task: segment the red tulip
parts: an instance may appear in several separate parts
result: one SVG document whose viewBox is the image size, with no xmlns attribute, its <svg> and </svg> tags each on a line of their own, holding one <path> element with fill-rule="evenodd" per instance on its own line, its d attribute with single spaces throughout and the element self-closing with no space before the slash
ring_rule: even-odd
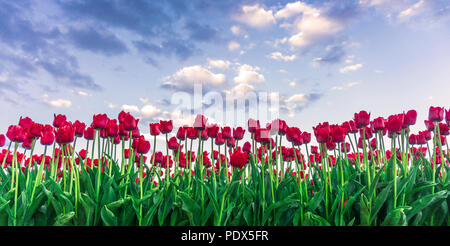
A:
<svg viewBox="0 0 450 246">
<path fill-rule="evenodd" d="M 389 116 L 386 125 L 389 132 L 394 132 L 399 133 L 401 130 L 403 126 L 404 119 L 404 115 L 403 114 L 399 114 L 397 115 L 393 115 Z"/>
<path fill-rule="evenodd" d="M 363 110 L 358 113 L 355 113 L 354 116 L 354 120 L 357 128 L 361 128 L 365 126 L 369 125 L 370 121 L 370 114 Z"/>
<path fill-rule="evenodd" d="M 17 125 L 10 125 L 6 134 L 6 136 L 11 140 L 9 141 L 18 142 L 23 142 L 27 137 L 26 131 L 21 127 Z"/>
<path fill-rule="evenodd" d="M 197 130 L 194 129 L 196 128 L 191 127 L 187 127 L 186 130 L 186 134 L 187 138 L 190 138 L 188 139 L 194 140 L 198 138 L 199 136 L 199 134 Z"/>
<path fill-rule="evenodd" d="M 219 128 L 220 129 L 217 125 L 213 124 L 215 125 L 209 125 L 207 128 L 207 132 L 209 137 L 212 138 L 216 138 L 219 132 Z"/>
<path fill-rule="evenodd" d="M 172 150 L 176 150 L 178 149 L 178 145 L 177 138 L 175 137 L 171 137 L 167 142 L 168 148 Z"/>
<path fill-rule="evenodd" d="M 339 143 L 344 142 L 346 136 L 346 132 L 344 128 L 339 126 L 340 125 L 335 125 L 331 127 L 331 140 L 335 143 Z"/>
<path fill-rule="evenodd" d="M 202 130 L 204 131 L 201 131 L 201 138 L 204 142 L 205 141 L 208 139 L 208 135 L 206 130 Z"/>
<path fill-rule="evenodd" d="M 186 129 L 183 127 L 179 127 L 178 131 L 177 132 L 176 138 L 179 140 L 183 140 L 183 142 L 186 138 Z"/>
<path fill-rule="evenodd" d="M 408 141 L 410 145 L 414 145 L 418 144 L 418 135 L 413 134 L 412 133 L 409 137 Z"/>
<path fill-rule="evenodd" d="M 94 138 L 95 131 L 94 130 L 92 127 L 88 127 L 84 132 L 84 138 L 87 140 L 93 140 Z"/>
<path fill-rule="evenodd" d="M 241 128 L 243 127 L 238 127 L 233 129 L 233 138 L 237 140 L 242 140 L 244 136 L 245 132 L 245 129 Z"/>
<path fill-rule="evenodd" d="M 447 124 L 443 123 L 439 123 L 439 125 L 440 135 L 445 136 L 449 135 L 450 131 L 450 130 Z"/>
<path fill-rule="evenodd" d="M 70 143 L 74 141 L 75 131 L 71 122 L 65 122 L 60 126 L 56 132 L 56 134 L 55 138 L 57 143 L 62 144 Z"/>
<path fill-rule="evenodd" d="M 31 127 L 34 123 L 32 119 L 28 117 L 22 118 L 21 116 L 18 124 L 18 125 L 25 129 L 30 129 Z"/>
<path fill-rule="evenodd" d="M 288 127 L 285 121 L 283 120 L 277 119 L 273 121 L 272 120 L 271 127 L 271 131 L 274 131 L 274 133 L 278 133 L 280 135 L 285 135 L 287 132 Z"/>
<path fill-rule="evenodd" d="M 123 117 L 123 121 L 121 122 L 119 121 L 123 126 L 126 131 L 132 131 L 136 129 L 138 125 L 139 121 L 139 119 L 135 119 L 130 113 L 126 113 Z"/>
<path fill-rule="evenodd" d="M 405 114 L 404 123 L 404 124 L 408 126 L 413 125 L 416 123 L 417 116 L 417 112 L 415 110 L 411 110 L 409 111 Z"/>
<path fill-rule="evenodd" d="M 43 133 L 41 138 L 40 141 L 42 145 L 52 145 L 55 139 L 55 135 L 54 135 L 53 131 L 47 131 Z"/>
<path fill-rule="evenodd" d="M 225 142 L 225 141 L 222 137 L 222 133 L 218 133 L 217 137 L 215 139 L 215 144 L 219 146 L 223 145 Z"/>
<path fill-rule="evenodd" d="M 75 135 L 79 137 L 82 137 L 84 133 L 85 127 L 86 127 L 85 123 L 81 123 L 80 121 L 76 120 L 73 124 L 73 126 L 75 130 Z"/>
<path fill-rule="evenodd" d="M 165 134 L 172 132 L 173 128 L 173 125 L 172 120 L 166 121 L 161 120 L 160 122 L 161 130 L 162 133 Z"/>
<path fill-rule="evenodd" d="M 221 132 L 222 134 L 222 138 L 225 139 L 230 139 L 232 137 L 231 128 L 228 126 L 224 126 L 226 127 L 222 127 Z"/>
<path fill-rule="evenodd" d="M 137 128 L 131 132 L 132 138 L 136 138 L 140 137 L 140 132 L 138 128 Z"/>
<path fill-rule="evenodd" d="M 30 134 L 34 137 L 40 137 L 42 134 L 44 126 L 41 124 L 37 123 L 33 123 L 33 124 L 30 129 Z"/>
<path fill-rule="evenodd" d="M 161 125 L 158 123 L 152 123 L 148 126 L 150 126 L 150 133 L 152 136 L 156 136 L 160 134 L 161 132 Z"/>
<path fill-rule="evenodd" d="M 377 140 L 378 139 L 374 138 L 370 141 L 370 146 L 372 150 L 376 150 L 377 148 Z"/>
<path fill-rule="evenodd" d="M 109 120 L 106 126 L 106 135 L 109 137 L 115 137 L 119 135 L 119 125 L 117 125 L 117 123 L 115 119 L 113 120 Z"/>
<path fill-rule="evenodd" d="M 30 150 L 32 148 L 32 144 L 33 140 L 31 138 L 27 138 L 22 142 L 22 146 L 25 150 L 26 149 Z"/>
<path fill-rule="evenodd" d="M 302 133 L 300 129 L 296 127 L 288 127 L 287 129 L 286 136 L 287 140 L 297 146 L 303 144 L 303 140 Z"/>
<path fill-rule="evenodd" d="M 198 130 L 202 131 L 206 129 L 207 118 L 205 116 L 201 115 L 197 115 L 194 122 L 194 126 L 193 127 L 197 130 Z"/>
<path fill-rule="evenodd" d="M 345 129 L 347 133 L 357 133 L 358 130 L 357 129 L 354 121 L 352 120 L 350 121 L 344 122 L 341 126 Z"/>
<path fill-rule="evenodd" d="M 260 128 L 255 131 L 255 141 L 259 143 L 266 144 L 268 144 L 270 141 L 270 131 L 268 129 L 262 128 Z"/>
<path fill-rule="evenodd" d="M 423 132 L 419 132 L 418 136 L 417 134 L 416 137 L 417 144 L 422 145 L 422 144 L 426 144 L 427 142 L 427 134 Z M 431 133 L 430 135 L 430 140 L 431 138 Z M 426 132 L 428 132 L 427 130 Z"/>
<path fill-rule="evenodd" d="M 98 114 L 93 116 L 93 120 L 92 127 L 95 129 L 105 129 L 107 124 L 109 120 L 106 114 Z"/>
<path fill-rule="evenodd" d="M 260 124 L 259 120 L 249 119 L 248 122 L 248 131 L 251 133 L 255 133 L 256 130 L 260 128 Z"/>
<path fill-rule="evenodd" d="M 5 136 L 6 135 L 0 134 L 0 147 L 3 147 L 5 144 L 6 140 Z"/>
<path fill-rule="evenodd" d="M 435 126 L 433 121 L 425 120 L 424 122 L 427 129 L 427 130 L 431 132 L 434 131 Z"/>
<path fill-rule="evenodd" d="M 138 142 L 137 148 L 136 149 L 137 153 L 142 154 L 147 154 L 150 149 L 150 142 L 145 140 L 146 139 L 140 139 Z"/>
<path fill-rule="evenodd" d="M 316 127 L 313 127 L 315 136 L 318 143 L 327 143 L 330 136 L 330 128 L 328 122 L 325 122 L 325 123 L 317 125 Z"/>
<path fill-rule="evenodd" d="M 439 122 L 443 120 L 444 116 L 444 108 L 439 107 L 435 107 L 431 106 L 429 109 L 429 117 L 428 115 L 429 120 L 434 122 L 435 121 Z"/>
<path fill-rule="evenodd" d="M 361 138 L 363 135 L 366 140 L 367 140 L 371 138 L 372 138 L 373 134 L 371 128 L 367 127 L 363 128 L 362 128 L 359 130 Z M 364 133 L 363 131 L 364 128 Z"/>
<path fill-rule="evenodd" d="M 329 141 L 327 143 L 326 141 L 326 146 L 328 150 L 334 150 L 336 148 L 337 144 L 335 142 Z"/>
<path fill-rule="evenodd" d="M 372 123 L 373 129 L 377 132 L 381 130 L 384 130 L 385 126 L 385 119 L 382 117 L 377 117 L 379 118 L 375 118 Z"/>
<path fill-rule="evenodd" d="M 242 168 L 249 162 L 249 154 L 245 152 L 240 152 L 242 151 L 238 150 L 232 153 L 230 157 L 230 163 L 233 167 L 241 169 Z"/>
<path fill-rule="evenodd" d="M 54 117 L 53 126 L 57 128 L 59 127 L 67 120 L 65 115 L 61 115 L 61 114 L 58 115 L 54 114 Z"/>
<path fill-rule="evenodd" d="M 251 151 L 252 145 L 251 147 L 250 141 L 249 143 L 248 141 L 244 143 L 242 150 L 245 152 L 250 153 Z"/>
<path fill-rule="evenodd" d="M 227 140 L 227 146 L 230 148 L 234 148 L 236 144 L 236 141 L 233 137 Z"/>
<path fill-rule="evenodd" d="M 350 145 L 349 143 L 345 143 L 345 145 L 343 141 L 341 144 L 341 151 L 345 152 L 343 153 L 348 153 L 350 150 Z"/>
</svg>

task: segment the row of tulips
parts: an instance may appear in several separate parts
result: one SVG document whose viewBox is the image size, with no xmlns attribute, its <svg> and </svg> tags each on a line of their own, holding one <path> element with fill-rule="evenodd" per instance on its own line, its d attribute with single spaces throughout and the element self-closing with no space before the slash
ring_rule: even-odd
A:
<svg viewBox="0 0 450 246">
<path fill-rule="evenodd" d="M 410 133 L 410 127 L 416 124 L 417 114 L 414 110 L 384 118 L 380 117 L 373 119 L 365 110 L 355 114 L 353 119 L 340 124 L 321 123 L 312 129 L 317 145 L 311 145 L 311 134 L 296 127 L 289 127 L 285 121 L 277 119 L 261 127 L 260 121 L 249 119 L 247 129 L 207 124 L 207 118 L 198 114 L 192 126 L 182 126 L 175 131 L 171 120 L 149 124 L 151 139 L 147 140 L 139 131 L 138 120 L 130 114 L 122 111 L 115 120 L 104 114 L 94 115 L 90 126 L 78 121 L 72 123 L 63 115 L 54 115 L 53 125 L 36 123 L 31 118 L 20 118 L 19 124 L 9 126 L 6 136 L 0 134 L 0 148 L 9 139 L 9 145 L 0 152 L 1 171 L 0 194 L 0 225 L 7 225 L 335 225 L 339 226 L 360 225 L 449 225 L 448 196 L 449 147 L 447 141 L 450 123 L 450 110 L 430 106 L 428 120 L 424 121 L 426 129 L 415 134 Z M 165 138 L 166 144 L 157 151 L 157 136 Z M 43 154 L 34 153 L 38 144 L 43 146 Z M 76 140 L 82 140 L 87 144 L 79 147 Z M 384 143 L 389 138 L 390 147 Z M 247 131 L 249 141 L 244 140 Z"/>
</svg>

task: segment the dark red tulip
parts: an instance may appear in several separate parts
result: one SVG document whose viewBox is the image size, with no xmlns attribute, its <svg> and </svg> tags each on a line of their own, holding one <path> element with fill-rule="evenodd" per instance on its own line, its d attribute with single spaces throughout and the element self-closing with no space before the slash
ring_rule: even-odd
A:
<svg viewBox="0 0 450 246">
<path fill-rule="evenodd" d="M 399 133 L 401 130 L 403 126 L 404 119 L 404 115 L 403 114 L 399 114 L 397 115 L 393 115 L 389 116 L 387 121 L 386 126 L 389 132 L 394 132 Z"/>
<path fill-rule="evenodd" d="M 233 129 L 233 138 L 237 140 L 242 140 L 244 136 L 245 132 L 245 129 L 241 128 L 243 127 L 238 127 Z"/>
<path fill-rule="evenodd" d="M 18 124 L 18 125 L 25 129 L 30 129 L 31 127 L 34 123 L 32 119 L 28 117 L 22 118 L 21 116 Z"/>
<path fill-rule="evenodd" d="M 232 137 L 233 138 L 227 139 L 227 146 L 230 148 L 234 148 L 236 144 L 236 140 Z"/>
<path fill-rule="evenodd" d="M 119 114 L 118 117 L 119 124 L 123 124 L 124 120 L 125 120 L 125 116 L 130 113 L 127 113 L 122 110 Z"/>
<path fill-rule="evenodd" d="M 320 152 L 319 151 L 318 146 L 311 146 L 311 152 L 312 154 L 316 154 Z"/>
<path fill-rule="evenodd" d="M 67 119 L 65 115 L 59 114 L 58 115 L 54 114 L 54 117 L 53 126 L 57 128 L 61 126 L 63 123 L 67 121 Z"/>
<path fill-rule="evenodd" d="M 74 141 L 75 131 L 71 122 L 65 122 L 60 126 L 56 132 L 56 134 L 55 138 L 57 143 L 60 144 L 65 144 L 70 143 Z"/>
<path fill-rule="evenodd" d="M 450 131 L 449 126 L 448 128 L 447 124 L 443 123 L 439 123 L 439 127 L 440 135 L 445 136 L 449 135 Z"/>
<path fill-rule="evenodd" d="M 152 123 L 148 126 L 150 126 L 150 134 L 153 136 L 158 136 L 161 132 L 161 125 L 158 123 Z"/>
<path fill-rule="evenodd" d="M 262 144 L 266 144 L 270 143 L 270 131 L 268 129 L 262 128 L 260 128 L 255 131 L 255 141 Z"/>
<path fill-rule="evenodd" d="M 333 125 L 331 128 L 331 140 L 335 143 L 339 143 L 344 142 L 346 136 L 346 132 L 344 128 L 339 126 L 340 125 Z"/>
<path fill-rule="evenodd" d="M 344 122 L 341 126 L 345 129 L 347 133 L 357 133 L 358 131 L 356 127 L 355 122 L 352 120 Z"/>
<path fill-rule="evenodd" d="M 349 143 L 345 143 L 345 146 L 343 141 L 341 144 L 341 151 L 345 153 L 348 153 L 350 150 L 350 145 Z"/>
<path fill-rule="evenodd" d="M 124 140 L 127 140 L 128 139 L 130 134 L 129 131 L 125 130 L 125 129 L 122 123 L 120 123 L 119 126 L 119 134 L 117 134 L 121 137 L 124 137 Z"/>
<path fill-rule="evenodd" d="M 307 144 L 310 143 L 311 139 L 311 133 L 305 132 L 303 132 L 302 135 L 303 143 Z"/>
<path fill-rule="evenodd" d="M 118 125 L 116 120 L 115 119 L 113 120 L 109 120 L 106 126 L 106 135 L 109 137 L 115 137 L 119 135 L 119 125 Z"/>
<path fill-rule="evenodd" d="M 32 136 L 32 137 L 37 138 L 35 137 L 40 137 L 42 134 L 44 127 L 42 124 L 37 123 L 33 123 L 33 124 L 30 129 L 29 131 Z"/>
<path fill-rule="evenodd" d="M 379 118 L 375 118 L 372 123 L 373 129 L 377 132 L 381 130 L 384 130 L 385 126 L 385 119 L 382 117 L 377 117 Z"/>
<path fill-rule="evenodd" d="M 223 145 L 225 142 L 225 141 L 222 137 L 222 133 L 218 133 L 216 138 L 215 139 L 215 144 L 219 146 Z"/>
<path fill-rule="evenodd" d="M 444 108 L 440 107 L 435 107 L 431 106 L 429 109 L 429 114 L 428 118 L 430 121 L 437 122 L 435 121 L 439 122 L 443 120 L 444 118 Z"/>
<path fill-rule="evenodd" d="M 434 131 L 435 125 L 433 121 L 425 120 L 424 122 L 427 129 L 427 130 L 431 132 Z"/>
<path fill-rule="evenodd" d="M 302 133 L 300 129 L 296 127 L 288 127 L 287 129 L 286 136 L 287 140 L 297 146 L 303 144 L 303 140 Z"/>
<path fill-rule="evenodd" d="M 206 130 L 202 130 L 204 131 L 201 131 L 201 139 L 204 141 L 208 140 L 208 135 Z"/>
<path fill-rule="evenodd" d="M 139 139 L 136 149 L 137 153 L 141 154 L 145 154 L 149 152 L 150 148 L 150 142 L 145 140 L 145 139 L 141 138 L 143 139 Z"/>
<path fill-rule="evenodd" d="M 422 132 L 418 132 L 420 133 L 416 135 L 416 138 L 417 144 L 422 145 L 422 144 L 426 144 L 427 142 L 426 135 Z M 430 137 L 431 139 L 431 134 Z"/>
<path fill-rule="evenodd" d="M 445 117 L 447 125 L 450 126 L 450 108 L 449 110 L 445 110 Z"/>
<path fill-rule="evenodd" d="M 418 133 L 422 135 L 423 135 L 427 141 L 430 140 L 431 140 L 431 131 L 422 131 Z"/>
<path fill-rule="evenodd" d="M 251 143 L 247 141 L 247 142 L 244 143 L 242 150 L 245 152 L 250 153 L 251 151 L 251 147 L 252 149 Z"/>
<path fill-rule="evenodd" d="M 370 146 L 372 150 L 376 150 L 377 148 L 377 140 L 378 139 L 374 138 L 370 141 Z"/>
<path fill-rule="evenodd" d="M 226 127 L 222 127 L 221 131 L 222 135 L 222 138 L 225 139 L 230 139 L 232 136 L 231 128 L 228 126 L 224 126 Z"/>
<path fill-rule="evenodd" d="M 205 116 L 201 115 L 197 115 L 195 119 L 193 127 L 197 130 L 198 130 L 202 131 L 206 129 L 207 118 Z"/>
<path fill-rule="evenodd" d="M 418 144 L 418 135 L 413 134 L 412 133 L 409 137 L 408 141 L 410 145 L 414 145 Z"/>
<path fill-rule="evenodd" d="M 16 125 L 10 125 L 6 134 L 6 136 L 11 140 L 9 141 L 17 142 L 21 143 L 22 142 L 27 138 L 27 134 L 25 130 L 20 126 Z"/>
<path fill-rule="evenodd" d="M 334 150 L 337 146 L 337 144 L 336 143 L 331 141 L 331 138 L 330 141 L 326 142 L 326 146 L 328 150 Z"/>
<path fill-rule="evenodd" d="M 75 130 L 75 135 L 79 137 L 82 137 L 84 133 L 85 127 L 86 127 L 85 123 L 81 123 L 80 121 L 76 120 L 73 124 L 73 126 Z"/>
<path fill-rule="evenodd" d="M 173 124 L 172 120 L 166 121 L 161 120 L 160 122 L 161 130 L 162 133 L 165 134 L 172 132 L 173 128 Z"/>
<path fill-rule="evenodd" d="M 168 148 L 172 150 L 176 150 L 178 149 L 178 145 L 177 138 L 175 137 L 171 137 L 167 142 Z"/>
<path fill-rule="evenodd" d="M 363 128 L 362 128 L 359 130 L 361 138 L 363 136 L 365 137 L 363 138 L 367 140 L 371 138 L 372 138 L 373 134 L 371 128 L 367 127 Z M 363 131 L 364 128 L 364 133 Z"/>
<path fill-rule="evenodd" d="M 214 124 L 215 125 L 209 125 L 207 128 L 207 132 L 209 137 L 212 138 L 216 138 L 219 132 L 220 128 L 218 126 Z"/>
<path fill-rule="evenodd" d="M 47 131 L 43 133 L 41 138 L 40 141 L 42 145 L 51 145 L 53 144 L 55 139 L 55 135 L 54 135 L 53 131 Z"/>
<path fill-rule="evenodd" d="M 260 128 L 260 124 L 259 120 L 255 120 L 250 118 L 248 121 L 248 131 L 251 133 L 255 133 L 256 130 Z"/>
<path fill-rule="evenodd" d="M 404 124 L 408 126 L 413 125 L 416 123 L 417 116 L 417 112 L 415 110 L 411 110 L 409 111 L 405 114 L 404 123 Z"/>
<path fill-rule="evenodd" d="M 192 139 L 190 140 L 194 140 L 198 138 L 199 136 L 199 132 L 192 127 L 187 127 L 186 130 L 186 134 L 187 138 Z"/>
<path fill-rule="evenodd" d="M 93 140 L 94 138 L 95 131 L 92 127 L 88 127 L 84 132 L 84 138 L 87 140 Z"/>
<path fill-rule="evenodd" d="M 233 167 L 241 169 L 242 168 L 249 162 L 249 154 L 246 152 L 242 152 L 239 150 L 237 150 L 232 153 L 230 157 L 230 163 Z"/>
<path fill-rule="evenodd" d="M 132 138 L 136 138 L 140 137 L 140 132 L 138 128 L 137 128 L 131 132 Z"/>
<path fill-rule="evenodd" d="M 30 138 L 24 138 L 26 139 L 22 142 L 22 146 L 25 150 L 26 149 L 30 150 L 32 148 L 32 144 L 33 140 Z"/>
<path fill-rule="evenodd" d="M 0 135 L 0 147 L 3 147 L 5 144 L 6 140 L 5 135 L 1 134 Z"/>
<path fill-rule="evenodd" d="M 178 131 L 177 132 L 176 138 L 179 140 L 183 140 L 183 142 L 186 138 L 186 129 L 183 127 L 179 127 Z"/>
<path fill-rule="evenodd" d="M 354 120 L 357 128 L 361 128 L 365 126 L 369 125 L 370 121 L 370 114 L 363 110 L 358 113 L 355 113 L 354 116 Z"/>
<path fill-rule="evenodd" d="M 313 127 L 315 136 L 318 143 L 327 143 L 330 137 L 330 128 L 328 122 L 325 122 L 325 123 L 317 125 L 316 127 Z"/>
<path fill-rule="evenodd" d="M 138 125 L 139 119 L 135 119 L 130 113 L 126 113 L 123 117 L 123 118 L 122 122 L 119 121 L 123 126 L 126 131 L 132 131 L 136 129 Z"/>
<path fill-rule="evenodd" d="M 105 129 L 107 124 L 109 120 L 106 114 L 98 114 L 93 116 L 93 120 L 92 127 L 95 129 Z"/>
<path fill-rule="evenodd" d="M 271 123 L 271 125 L 270 130 L 280 135 L 285 135 L 287 132 L 288 127 L 285 121 L 284 120 L 276 119 Z"/>
</svg>

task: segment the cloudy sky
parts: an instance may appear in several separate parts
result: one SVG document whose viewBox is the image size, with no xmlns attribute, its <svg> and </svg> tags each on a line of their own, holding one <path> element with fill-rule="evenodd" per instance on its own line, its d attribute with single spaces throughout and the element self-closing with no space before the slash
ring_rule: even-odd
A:
<svg viewBox="0 0 450 246">
<path fill-rule="evenodd" d="M 5 132 L 9 124 L 16 124 L 20 116 L 28 116 L 38 122 L 51 123 L 54 113 L 64 113 L 73 121 L 77 119 L 90 123 L 94 113 L 105 113 L 114 118 L 123 109 L 141 118 L 141 132 L 148 132 L 148 122 L 170 118 L 181 124 L 192 119 L 172 101 L 175 93 L 193 94 L 194 85 L 201 81 L 205 93 L 211 91 L 236 97 L 249 92 L 279 93 L 280 116 L 290 124 L 310 132 L 313 125 L 325 121 L 339 123 L 353 117 L 353 113 L 363 109 L 370 111 L 373 116 L 385 116 L 414 108 L 419 112 L 419 123 L 427 116 L 427 110 L 430 105 L 450 107 L 450 2 L 446 0 L 392 0 L 292 1 L 178 0 L 156 1 L 132 0 L 38 0 L 0 0 L 0 132 Z"/>
</svg>

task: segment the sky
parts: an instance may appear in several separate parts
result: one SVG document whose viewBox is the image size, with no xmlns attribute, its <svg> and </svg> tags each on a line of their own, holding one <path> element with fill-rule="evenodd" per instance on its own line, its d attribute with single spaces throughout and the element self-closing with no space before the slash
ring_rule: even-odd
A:
<svg viewBox="0 0 450 246">
<path fill-rule="evenodd" d="M 287 121 L 288 125 L 312 132 L 312 127 L 321 122 L 339 123 L 352 119 L 355 112 L 366 109 L 375 118 L 414 109 L 419 113 L 416 130 L 423 130 L 430 105 L 449 108 L 450 76 L 450 2 L 446 0 L 357 0 L 327 1 L 189 0 L 146 1 L 142 0 L 39 0 L 0 0 L 0 132 L 6 132 L 9 125 L 16 124 L 21 116 L 27 116 L 40 123 L 52 123 L 54 113 L 64 114 L 72 121 L 79 120 L 91 124 L 93 114 L 106 113 L 114 119 L 122 109 L 140 118 L 141 133 L 149 133 L 148 123 L 172 118 L 176 125 L 191 124 L 196 113 L 205 113 L 210 121 L 233 126 L 240 122 L 223 119 L 211 114 L 223 113 L 223 108 L 204 101 L 194 107 L 189 106 L 181 99 L 194 95 L 194 86 L 202 84 L 202 95 L 220 95 L 225 101 L 245 97 L 246 93 L 267 93 L 269 97 L 277 95 L 277 108 L 269 110 L 275 115 Z M 245 118 L 255 110 L 249 107 L 245 113 L 241 118 Z"/>
</svg>

